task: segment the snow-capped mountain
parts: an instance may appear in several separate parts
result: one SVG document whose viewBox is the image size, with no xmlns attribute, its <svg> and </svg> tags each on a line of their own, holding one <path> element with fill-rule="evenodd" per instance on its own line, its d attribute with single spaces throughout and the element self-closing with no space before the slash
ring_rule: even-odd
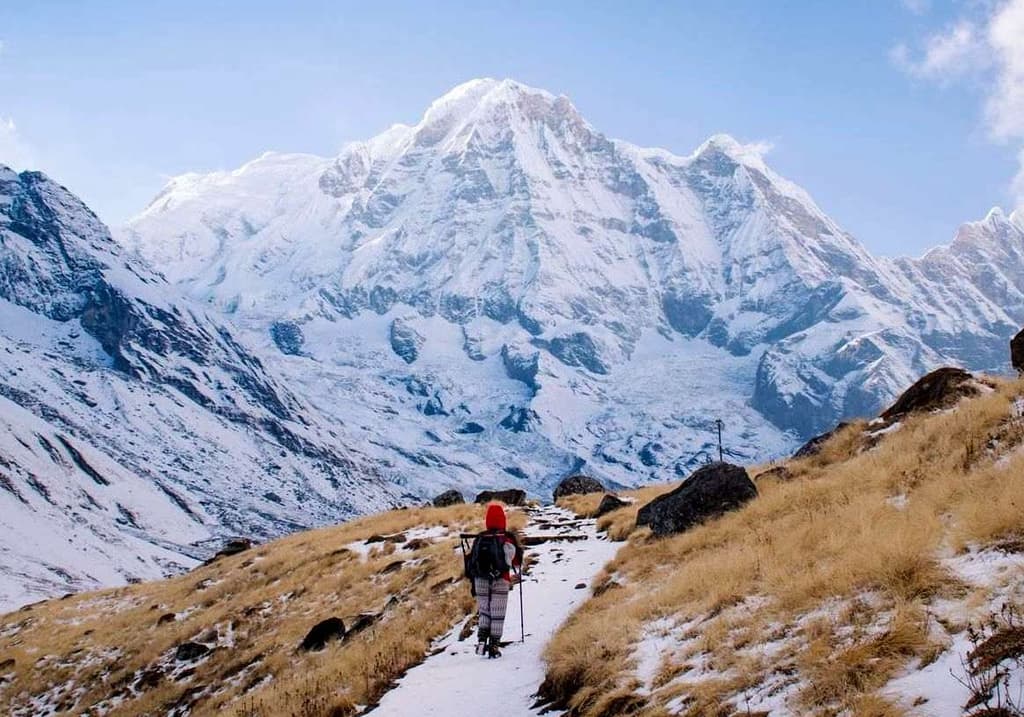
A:
<svg viewBox="0 0 1024 717">
<path fill-rule="evenodd" d="M 685 157 L 609 139 L 588 124 L 568 100 L 511 81 L 475 80 L 435 101 L 416 126 L 397 125 L 368 142 L 351 144 L 336 159 L 270 153 L 232 172 L 177 177 L 124 232 L 124 241 L 192 295 L 226 311 L 238 325 L 273 338 L 298 376 L 318 382 L 307 394 L 327 411 L 334 396 L 372 392 L 420 433 L 404 447 L 413 451 L 467 419 L 505 440 L 495 421 L 501 411 L 526 418 L 554 451 L 627 483 L 666 465 L 684 465 L 709 447 L 713 419 L 722 416 L 732 427 L 728 444 L 741 456 L 768 455 L 847 416 L 872 412 L 926 370 L 947 361 L 990 370 L 1005 363 L 1005 339 L 1021 323 L 1022 245 L 1020 222 L 999 215 L 964 228 L 954 243 L 919 260 L 877 260 L 827 216 L 802 189 L 773 172 L 755 149 L 718 135 Z M 411 415 L 385 386 L 407 380 L 448 393 L 465 416 Z M 468 439 L 474 453 L 494 447 L 494 439 L 480 433 Z M 520 382 L 519 392 L 501 389 L 509 378 Z"/>
<path fill-rule="evenodd" d="M 272 374 L 227 328 L 175 294 L 181 293 L 123 252 L 100 221 L 71 193 L 38 173 L 19 173 L 0 167 L 0 605 L 13 605 L 35 596 L 162 575 L 209 555 L 226 534 L 265 537 L 394 505 L 402 492 L 381 479 L 373 463 L 346 448 L 346 440 Z"/>
</svg>

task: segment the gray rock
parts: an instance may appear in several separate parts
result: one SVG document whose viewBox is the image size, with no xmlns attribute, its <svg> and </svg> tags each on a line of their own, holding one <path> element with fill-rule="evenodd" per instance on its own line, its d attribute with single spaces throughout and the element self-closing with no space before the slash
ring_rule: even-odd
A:
<svg viewBox="0 0 1024 717">
<path fill-rule="evenodd" d="M 629 503 L 612 494 L 605 494 L 602 499 L 595 514 L 595 517 L 600 517 L 614 511 L 629 505 Z"/>
<path fill-rule="evenodd" d="M 561 481 L 556 488 L 553 495 L 555 501 L 567 495 L 579 495 L 600 492 L 605 490 L 604 486 L 598 481 L 591 477 L 583 475 L 575 475 L 566 478 Z"/>
<path fill-rule="evenodd" d="M 1013 368 L 1020 373 L 1024 373 L 1024 329 L 1012 339 L 1010 344 L 1011 348 L 1011 361 Z"/>
<path fill-rule="evenodd" d="M 462 493 L 455 489 L 451 489 L 444 492 L 433 499 L 432 503 L 434 507 L 445 507 L 453 505 L 466 503 Z"/>
<path fill-rule="evenodd" d="M 977 385 L 972 374 L 959 368 L 945 367 L 936 370 L 921 378 L 901 395 L 894 404 L 881 414 L 881 418 L 887 421 L 893 421 L 911 413 L 934 411 L 949 408 L 956 404 L 961 398 L 978 394 Z"/>
<path fill-rule="evenodd" d="M 655 499 L 640 509 L 637 519 L 637 527 L 649 526 L 656 537 L 682 532 L 706 520 L 738 508 L 758 495 L 757 490 L 744 468 L 726 463 L 712 463 L 697 470 L 676 489 Z"/>
<path fill-rule="evenodd" d="M 520 506 L 525 505 L 526 499 L 526 492 L 520 489 L 508 489 L 496 491 L 483 491 L 477 495 L 474 502 L 478 504 L 482 504 L 494 501 L 499 501 L 511 506 Z"/>
</svg>

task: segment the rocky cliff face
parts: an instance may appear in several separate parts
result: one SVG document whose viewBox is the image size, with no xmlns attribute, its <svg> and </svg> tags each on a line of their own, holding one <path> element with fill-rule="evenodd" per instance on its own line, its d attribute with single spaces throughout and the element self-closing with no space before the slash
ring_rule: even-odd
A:
<svg viewBox="0 0 1024 717">
<path fill-rule="evenodd" d="M 496 467 L 541 492 L 579 464 L 611 482 L 634 482 L 688 469 L 704 459 L 714 440 L 714 418 L 725 418 L 727 447 L 738 460 L 776 453 L 848 416 L 872 414 L 924 372 L 944 362 L 995 370 L 1006 365 L 1006 341 L 1019 324 L 1024 235 L 1019 219 L 996 214 L 963 228 L 954 243 L 916 260 L 875 259 L 820 209 L 805 191 L 773 172 L 756 151 L 726 136 L 714 136 L 688 157 L 611 140 L 590 125 L 566 99 L 508 81 L 476 80 L 435 101 L 415 126 L 398 125 L 368 142 L 350 145 L 337 158 L 267 154 L 234 172 L 179 177 L 124 231 L 123 241 L 196 298 L 219 307 L 243 330 L 264 338 L 283 320 L 302 332 L 301 360 L 289 345 L 270 355 L 322 409 L 363 428 L 379 460 L 399 467 L 414 485 L 440 480 L 472 488 L 491 481 Z M 469 420 L 485 431 L 459 432 Z"/>
<path fill-rule="evenodd" d="M 39 595 L 163 574 L 205 555 L 224 536 L 238 533 L 264 537 L 394 504 L 400 492 L 380 479 L 373 464 L 347 449 L 345 438 L 284 386 L 228 328 L 185 299 L 161 277 L 124 254 L 101 222 L 72 194 L 39 173 L 16 173 L 0 166 L 0 466 L 0 604 L 11 604 Z"/>
</svg>

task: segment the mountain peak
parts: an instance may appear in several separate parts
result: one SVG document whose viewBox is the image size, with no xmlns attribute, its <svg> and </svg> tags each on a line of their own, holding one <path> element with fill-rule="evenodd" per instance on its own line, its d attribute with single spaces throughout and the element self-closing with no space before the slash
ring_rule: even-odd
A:
<svg viewBox="0 0 1024 717">
<path fill-rule="evenodd" d="M 743 143 L 727 133 L 716 133 L 702 143 L 691 156 L 695 159 L 714 154 L 722 154 L 732 159 L 738 163 L 764 169 L 766 165 L 762 156 L 771 148 L 769 144 L 765 142 Z"/>
</svg>

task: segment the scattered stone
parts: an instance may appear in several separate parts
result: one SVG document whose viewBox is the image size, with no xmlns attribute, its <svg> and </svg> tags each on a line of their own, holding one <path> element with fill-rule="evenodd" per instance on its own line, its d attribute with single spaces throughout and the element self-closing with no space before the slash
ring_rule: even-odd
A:
<svg viewBox="0 0 1024 717">
<path fill-rule="evenodd" d="M 411 551 L 420 550 L 429 546 L 433 543 L 429 540 L 421 538 L 417 538 L 409 541 L 403 546 L 403 549 Z"/>
<path fill-rule="evenodd" d="M 482 504 L 494 501 L 502 502 L 510 506 L 521 506 L 525 505 L 526 499 L 526 492 L 520 489 L 509 489 L 497 491 L 484 491 L 478 494 L 475 499 L 475 504 Z"/>
<path fill-rule="evenodd" d="M 775 479 L 781 481 L 789 481 L 793 476 L 792 471 L 785 466 L 776 466 L 762 472 L 755 476 L 754 481 L 758 482 L 764 479 Z"/>
<path fill-rule="evenodd" d="M 404 560 L 396 560 L 384 567 L 378 574 L 380 575 L 384 575 L 396 572 L 401 569 L 405 562 Z"/>
<path fill-rule="evenodd" d="M 304 651 L 321 651 L 330 641 L 343 640 L 347 632 L 344 623 L 340 618 L 331 617 L 316 624 L 308 633 L 300 645 L 300 649 Z"/>
<path fill-rule="evenodd" d="M 637 518 L 637 527 L 649 526 L 656 537 L 684 531 L 706 520 L 738 508 L 758 495 L 757 490 L 744 468 L 726 463 L 720 462 L 707 465 L 694 472 L 676 489 L 655 499 L 640 509 Z"/>
<path fill-rule="evenodd" d="M 374 625 L 381 617 L 381 613 L 367 612 L 358 614 L 344 635 L 346 639 Z"/>
<path fill-rule="evenodd" d="M 378 534 L 372 535 L 363 542 L 368 545 L 378 543 L 389 542 L 387 543 L 401 544 L 407 542 L 406 536 L 401 533 L 390 535 L 387 536 Z"/>
<path fill-rule="evenodd" d="M 466 503 L 462 493 L 455 489 L 451 489 L 442 493 L 433 499 L 433 507 L 447 507 L 453 505 Z"/>
<path fill-rule="evenodd" d="M 850 424 L 841 421 L 836 427 L 829 431 L 814 437 L 808 441 L 792 455 L 792 459 L 801 459 L 810 457 L 819 454 L 826 443 L 837 433 Z"/>
<path fill-rule="evenodd" d="M 881 418 L 886 421 L 894 421 L 910 413 L 932 411 L 950 408 L 962 398 L 978 394 L 977 382 L 972 374 L 959 368 L 945 367 L 931 372 L 919 380 L 903 393 L 891 407 L 881 414 Z"/>
<path fill-rule="evenodd" d="M 601 492 L 605 490 L 603 485 L 598 481 L 591 477 L 583 475 L 575 475 L 566 478 L 559 483 L 554 492 L 553 497 L 556 502 L 561 498 L 570 495 L 580 495 Z"/>
<path fill-rule="evenodd" d="M 201 658 L 206 655 L 211 651 L 209 647 L 203 644 L 195 642 L 186 642 L 181 644 L 176 648 L 175 659 L 180 662 L 192 662 Z"/>
<path fill-rule="evenodd" d="M 140 691 L 146 689 L 156 688 L 163 679 L 164 675 L 162 671 L 158 668 L 152 668 L 144 671 L 140 674 L 134 685 L 135 689 Z"/>
<path fill-rule="evenodd" d="M 165 613 L 159 617 L 156 624 L 159 626 L 173 622 L 176 620 L 176 613 Z"/>
<path fill-rule="evenodd" d="M 1011 340 L 1011 363 L 1014 369 L 1021 373 L 1024 373 L 1024 329 Z"/>
<path fill-rule="evenodd" d="M 607 494 L 602 498 L 594 517 L 600 517 L 614 511 L 629 505 L 630 504 L 617 496 L 612 494 Z"/>
<path fill-rule="evenodd" d="M 523 546 L 531 547 L 553 542 L 575 542 L 589 539 L 587 535 L 579 534 L 566 534 L 562 535 L 523 536 L 519 539 Z"/>
<path fill-rule="evenodd" d="M 574 589 L 586 589 L 587 585 L 586 584 L 581 582 L 576 584 Z"/>
<path fill-rule="evenodd" d="M 16 667 L 16 660 L 13 658 L 7 658 L 9 659 L 0 660 L 0 671 L 7 671 L 12 669 Z"/>
</svg>

